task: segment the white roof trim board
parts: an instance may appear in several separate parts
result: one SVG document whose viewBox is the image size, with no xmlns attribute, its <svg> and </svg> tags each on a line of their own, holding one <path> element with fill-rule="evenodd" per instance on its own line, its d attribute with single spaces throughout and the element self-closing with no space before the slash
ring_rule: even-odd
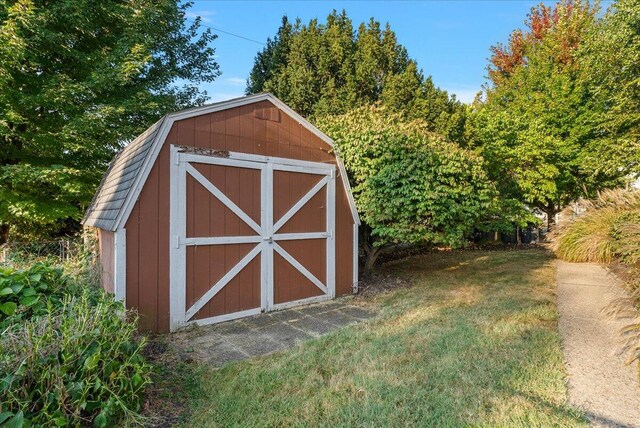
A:
<svg viewBox="0 0 640 428">
<path fill-rule="evenodd" d="M 177 112 L 167 114 L 124 148 L 112 161 L 82 222 L 85 226 L 92 226 L 111 231 L 115 231 L 122 227 L 128 218 L 155 162 L 166 138 L 175 121 L 267 100 L 333 148 L 334 141 L 269 92 L 243 97 Z M 334 153 L 354 220 L 359 226 L 360 222 L 344 165 L 338 154 Z M 136 161 L 127 163 L 131 158 Z"/>
</svg>

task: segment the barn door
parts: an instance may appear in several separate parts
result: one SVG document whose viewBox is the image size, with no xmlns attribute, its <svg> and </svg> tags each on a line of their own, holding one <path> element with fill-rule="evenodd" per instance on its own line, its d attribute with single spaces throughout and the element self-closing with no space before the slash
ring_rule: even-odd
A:
<svg viewBox="0 0 640 428">
<path fill-rule="evenodd" d="M 188 322 L 213 323 L 255 314 L 261 312 L 333 297 L 335 293 L 334 225 L 335 171 L 332 165 L 232 153 L 225 157 L 187 152 L 172 146 L 171 189 L 171 263 L 170 306 L 172 331 Z"/>
</svg>

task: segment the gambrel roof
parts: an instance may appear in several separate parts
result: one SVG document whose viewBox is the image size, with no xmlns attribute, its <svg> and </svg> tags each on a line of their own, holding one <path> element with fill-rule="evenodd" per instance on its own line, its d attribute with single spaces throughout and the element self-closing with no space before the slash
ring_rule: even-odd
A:
<svg viewBox="0 0 640 428">
<path fill-rule="evenodd" d="M 332 147 L 334 143 L 331 139 L 270 93 L 262 93 L 168 114 L 154 124 L 130 143 L 115 156 L 105 174 L 81 224 L 111 231 L 115 231 L 125 223 L 136 201 L 172 125 L 176 121 L 267 100 L 306 128 Z M 344 166 L 336 152 L 337 162 L 351 209 L 354 222 L 360 223 Z"/>
</svg>

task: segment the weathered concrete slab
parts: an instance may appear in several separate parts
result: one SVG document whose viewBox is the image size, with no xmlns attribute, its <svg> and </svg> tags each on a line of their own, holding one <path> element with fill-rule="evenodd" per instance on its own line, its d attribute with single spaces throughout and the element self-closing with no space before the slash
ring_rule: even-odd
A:
<svg viewBox="0 0 640 428">
<path fill-rule="evenodd" d="M 557 274 L 558 290 L 559 328 L 563 342 L 563 349 L 567 365 L 570 403 L 584 410 L 592 425 L 596 427 L 640 427 L 640 391 L 636 364 L 625 365 L 625 357 L 619 353 L 620 345 L 618 338 L 619 329 L 624 325 L 624 321 L 611 320 L 603 311 L 615 299 L 624 296 L 624 292 L 615 278 L 599 265 L 570 263 L 559 261 Z"/>
<path fill-rule="evenodd" d="M 284 350 L 302 342 L 331 332 L 337 329 L 375 317 L 377 313 L 370 309 L 353 305 L 343 300 L 333 301 L 289 309 L 199 328 L 191 331 L 176 333 L 173 337 L 173 342 L 184 358 L 205 362 L 217 367 L 232 361 L 236 361 Z"/>
</svg>

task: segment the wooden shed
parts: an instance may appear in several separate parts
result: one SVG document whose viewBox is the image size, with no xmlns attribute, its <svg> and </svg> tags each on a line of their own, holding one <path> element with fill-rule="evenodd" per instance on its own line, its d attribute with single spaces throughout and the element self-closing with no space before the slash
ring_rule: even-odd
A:
<svg viewBox="0 0 640 428">
<path fill-rule="evenodd" d="M 334 151 L 332 140 L 271 94 L 266 93 L 231 100 L 166 115 L 129 144 L 114 158 L 83 220 L 84 225 L 98 228 L 103 287 L 128 306 L 139 311 L 143 331 L 173 331 L 190 323 L 209 324 L 332 298 L 354 292 L 357 288 L 358 217 L 343 164 Z"/>
</svg>

